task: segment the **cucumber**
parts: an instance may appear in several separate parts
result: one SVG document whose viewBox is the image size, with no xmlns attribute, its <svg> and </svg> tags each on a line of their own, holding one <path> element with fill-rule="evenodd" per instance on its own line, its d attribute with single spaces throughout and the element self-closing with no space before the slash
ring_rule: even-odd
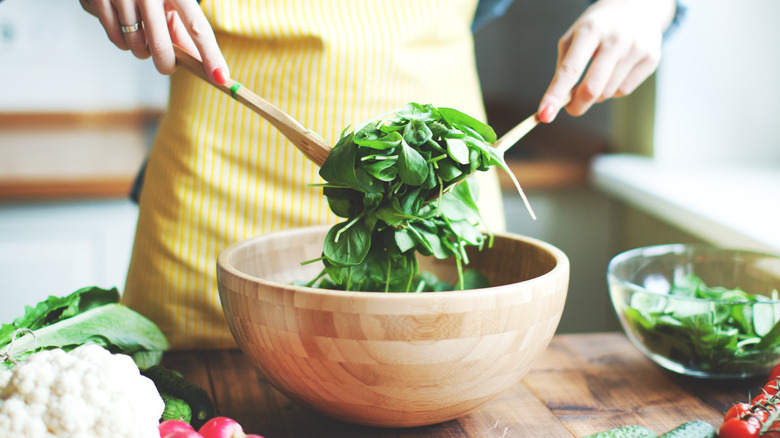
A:
<svg viewBox="0 0 780 438">
<path fill-rule="evenodd" d="M 215 411 L 214 406 L 207 392 L 202 388 L 188 381 L 173 371 L 160 365 L 156 365 L 148 368 L 141 373 L 151 379 L 154 383 L 161 395 L 163 394 L 183 400 L 191 408 L 191 419 L 190 423 L 196 430 L 207 421 L 215 416 Z"/>
<path fill-rule="evenodd" d="M 161 417 L 160 422 L 168 420 L 179 420 L 191 423 L 192 411 L 189 405 L 181 399 L 165 394 L 160 394 L 165 404 L 165 407 Z"/>
<path fill-rule="evenodd" d="M 595 433 L 584 438 L 657 438 L 657 435 L 652 431 L 642 426 L 634 425 L 630 425 Z"/>
<path fill-rule="evenodd" d="M 699 420 L 695 420 L 683 424 L 660 436 L 660 438 L 716 438 L 717 435 L 716 431 L 712 425 L 706 422 Z"/>
</svg>

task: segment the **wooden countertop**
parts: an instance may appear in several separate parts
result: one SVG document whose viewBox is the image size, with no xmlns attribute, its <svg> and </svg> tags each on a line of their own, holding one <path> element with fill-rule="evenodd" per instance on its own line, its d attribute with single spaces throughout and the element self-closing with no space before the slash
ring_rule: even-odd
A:
<svg viewBox="0 0 780 438">
<path fill-rule="evenodd" d="M 592 179 L 595 186 L 604 192 L 673 226 L 718 246 L 750 249 L 770 253 L 780 253 L 780 234 L 778 230 L 778 218 L 780 214 L 780 205 L 777 201 L 777 189 L 780 185 L 780 166 L 774 163 L 703 162 L 693 166 L 686 162 L 678 162 L 624 154 L 609 154 L 595 158 L 592 167 Z"/>
<path fill-rule="evenodd" d="M 719 427 L 724 412 L 734 403 L 748 400 L 748 393 L 756 394 L 764 379 L 737 381 L 709 381 L 680 376 L 660 369 L 643 356 L 622 333 L 556 335 L 548 348 L 522 381 L 486 405 L 461 418 L 433 426 L 405 429 L 384 429 L 353 425 L 328 418 L 292 402 L 273 388 L 239 351 L 166 352 L 163 362 L 165 366 L 182 372 L 186 378 L 209 391 L 219 414 L 233 418 L 240 422 L 247 433 L 258 433 L 266 438 L 309 437 L 396 437 L 497 437 L 581 437 L 603 430 L 631 424 L 643 425 L 660 434 L 688 421 L 699 419 Z"/>
<path fill-rule="evenodd" d="M 0 114 L 0 200 L 64 199 L 71 198 L 124 198 L 128 196 L 134 179 L 146 155 L 149 145 L 149 129 L 159 116 L 156 112 L 134 112 L 89 114 L 69 113 L 41 114 Z"/>
</svg>

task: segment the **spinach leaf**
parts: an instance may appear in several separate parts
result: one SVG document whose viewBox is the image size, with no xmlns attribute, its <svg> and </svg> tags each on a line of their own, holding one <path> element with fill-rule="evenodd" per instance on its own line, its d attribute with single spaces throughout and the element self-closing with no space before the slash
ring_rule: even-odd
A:
<svg viewBox="0 0 780 438">
<path fill-rule="evenodd" d="M 380 150 L 392 149 L 399 146 L 403 136 L 396 131 L 388 133 L 383 132 L 377 128 L 372 126 L 367 129 L 362 130 L 358 132 L 354 139 L 355 144 L 359 146 Z"/>
<path fill-rule="evenodd" d="M 408 185 L 415 186 L 421 185 L 425 180 L 428 174 L 428 169 L 427 162 L 420 153 L 404 141 L 401 146 L 399 151 L 398 174 L 402 182 Z"/>
<path fill-rule="evenodd" d="M 490 145 L 497 139 L 493 129 L 472 117 L 450 108 L 439 108 L 412 102 L 382 120 L 366 122 L 354 132 L 345 131 L 321 168 L 320 175 L 326 181 L 323 191 L 333 212 L 346 220 L 332 227 L 326 237 L 321 259 L 325 267 L 318 277 L 306 284 L 348 290 L 411 292 L 448 289 L 437 280 L 433 283 L 419 274 L 415 254 L 432 255 L 440 259 L 454 257 L 458 271 L 458 283 L 448 288 L 483 287 L 485 279 L 477 275 L 464 273 L 462 266 L 468 263 L 466 247 L 473 246 L 480 248 L 493 240 L 477 207 L 478 187 L 475 180 L 467 177 L 473 172 L 486 170 L 495 165 L 509 171 L 501 154 Z"/>
<path fill-rule="evenodd" d="M 368 252 L 371 240 L 369 231 L 363 222 L 359 220 L 354 220 L 347 222 L 343 222 L 332 227 L 327 234 L 323 251 L 323 255 L 329 259 L 332 263 L 344 266 L 350 266 L 360 264 L 363 260 Z"/>
<path fill-rule="evenodd" d="M 701 371 L 728 373 L 753 369 L 759 371 L 774 364 L 780 352 L 780 314 L 767 296 L 748 293 L 742 290 L 707 285 L 697 276 L 690 274 L 675 279 L 666 295 L 650 294 L 639 291 L 634 292 L 628 307 L 624 310 L 624 318 L 631 329 L 642 339 L 649 350 L 683 364 L 687 367 Z M 694 299 L 705 299 L 714 301 L 698 301 Z"/>
<path fill-rule="evenodd" d="M 469 148 L 463 140 L 458 138 L 446 138 L 447 149 L 450 155 L 454 160 L 460 164 L 469 164 L 470 162 Z"/>
</svg>

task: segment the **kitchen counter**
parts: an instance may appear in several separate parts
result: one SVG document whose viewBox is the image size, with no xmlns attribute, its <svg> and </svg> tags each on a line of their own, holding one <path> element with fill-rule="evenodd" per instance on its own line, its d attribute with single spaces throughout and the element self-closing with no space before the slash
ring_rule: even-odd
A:
<svg viewBox="0 0 780 438">
<path fill-rule="evenodd" d="M 743 165 L 731 163 L 710 164 L 702 163 L 670 163 L 644 157 L 625 155 L 604 155 L 595 159 L 592 165 L 592 181 L 599 189 L 626 203 L 663 220 L 672 225 L 704 240 L 720 246 L 743 248 L 780 254 L 780 234 L 779 230 L 780 206 L 777 190 L 780 185 L 780 168 L 776 165 Z"/>
<path fill-rule="evenodd" d="M 0 201 L 9 200 L 60 199 L 67 198 L 126 198 L 136 175 L 148 151 L 150 130 L 158 118 L 157 113 L 137 112 L 89 114 L 68 113 L 50 114 L 0 114 Z"/>
<path fill-rule="evenodd" d="M 239 351 L 166 352 L 163 364 L 182 373 L 189 380 L 206 389 L 211 395 L 219 414 L 233 418 L 242 424 L 246 432 L 259 434 L 267 438 L 308 437 L 501 437 L 581 437 L 603 430 L 631 424 L 643 425 L 660 434 L 685 422 L 698 419 L 719 427 L 723 414 L 734 402 L 747 401 L 749 392 L 756 393 L 764 379 L 737 381 L 718 381 L 700 380 L 670 373 L 654 365 L 632 346 L 622 333 L 557 335 L 523 380 L 486 405 L 461 418 L 437 425 L 406 429 L 384 429 L 348 424 L 325 417 L 291 401 L 273 388 Z"/>
</svg>

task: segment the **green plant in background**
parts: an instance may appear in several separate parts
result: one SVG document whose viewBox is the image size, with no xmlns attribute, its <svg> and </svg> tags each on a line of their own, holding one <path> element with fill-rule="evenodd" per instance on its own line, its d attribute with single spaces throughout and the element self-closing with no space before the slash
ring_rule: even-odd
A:
<svg viewBox="0 0 780 438">
<path fill-rule="evenodd" d="M 334 213 L 345 220 L 330 229 L 326 237 L 321 259 L 325 266 L 321 274 L 306 285 L 349 290 L 376 291 L 418 291 L 445 290 L 451 288 L 427 274 L 419 275 L 415 254 L 430 255 L 440 259 L 455 257 L 458 272 L 457 289 L 469 289 L 487 286 L 486 278 L 476 273 L 465 273 L 462 266 L 469 262 L 465 247 L 491 245 L 493 236 L 487 229 L 477 207 L 478 185 L 470 174 L 497 166 L 508 172 L 520 191 L 519 185 L 507 166 L 501 151 L 491 146 L 497 138 L 491 127 L 457 110 L 410 103 L 394 113 L 392 118 L 368 122 L 354 132 L 345 131 L 320 170 L 320 176 L 327 181 L 323 190 Z"/>
</svg>

